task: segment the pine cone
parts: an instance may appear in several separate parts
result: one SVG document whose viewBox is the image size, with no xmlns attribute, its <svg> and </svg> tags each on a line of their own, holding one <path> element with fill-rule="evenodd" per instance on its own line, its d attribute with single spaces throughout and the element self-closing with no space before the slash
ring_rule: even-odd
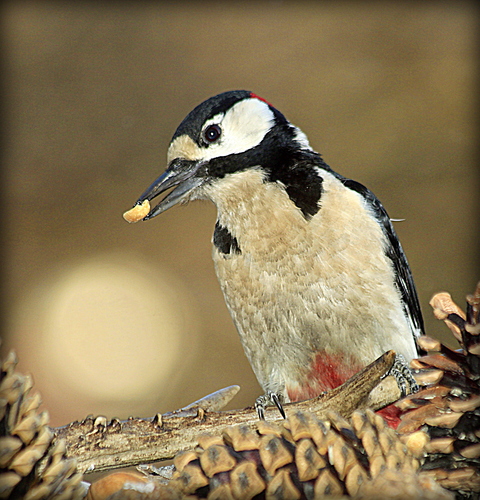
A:
<svg viewBox="0 0 480 500">
<path fill-rule="evenodd" d="M 226 428 L 221 435 L 200 435 L 196 449 L 178 454 L 174 460 L 175 472 L 166 486 L 159 486 L 151 476 L 148 481 L 149 487 L 136 481 L 134 486 L 131 478 L 127 478 L 128 486 L 110 495 L 103 495 L 91 485 L 91 500 L 118 499 L 128 491 L 128 498 L 145 500 L 156 498 L 181 498 L 236 499 L 248 500 L 256 497 L 270 499 L 303 499 L 342 497 L 396 499 L 453 499 L 453 495 L 440 487 L 428 475 L 419 471 L 419 461 L 428 438 L 422 431 L 412 434 L 404 445 L 382 418 L 371 411 L 355 412 L 349 422 L 336 414 L 330 414 L 328 421 L 321 421 L 313 414 L 297 411 L 281 423 L 258 422 L 255 430 L 243 425 Z M 104 484 L 116 479 L 116 473 L 105 478 Z"/>
<path fill-rule="evenodd" d="M 396 432 L 406 435 L 419 429 L 425 430 L 431 439 L 426 448 L 427 455 L 421 469 L 444 487 L 458 492 L 460 498 L 479 497 L 473 494 L 480 492 L 480 282 L 474 294 L 467 297 L 467 306 L 466 315 L 452 300 L 449 294 L 443 293 L 435 295 L 431 302 L 436 317 L 445 321 L 462 347 L 459 351 L 453 351 L 433 338 L 423 337 L 418 341 L 420 345 L 428 354 L 411 363 L 417 383 L 424 388 L 421 391 L 405 398 L 397 403 L 398 407 L 405 412 Z"/>
<path fill-rule="evenodd" d="M 76 461 L 65 458 L 65 442 L 61 440 L 55 441 L 53 432 L 48 426 L 49 418 L 48 413 L 38 411 L 41 401 L 39 393 L 30 394 L 33 384 L 30 376 L 23 375 L 15 371 L 17 360 L 12 351 L 0 366 L 0 498 L 20 498 L 27 500 L 54 499 L 74 500 L 84 498 L 86 494 L 85 484 L 81 483 L 82 475 L 76 473 Z"/>
<path fill-rule="evenodd" d="M 432 480 L 418 473 L 419 463 L 417 456 L 422 453 L 422 447 L 414 453 L 401 443 L 393 430 L 388 427 L 383 419 L 371 411 L 354 413 L 350 422 L 333 413 L 327 421 L 320 421 L 311 413 L 295 412 L 283 424 L 258 423 L 256 432 L 241 426 L 226 428 L 221 436 L 205 437 L 201 438 L 197 449 L 177 456 L 174 461 L 176 470 L 169 485 L 177 487 L 186 495 L 195 494 L 199 497 L 234 499 L 250 499 L 263 492 L 267 498 L 320 498 L 324 496 L 349 496 L 359 498 L 400 498 L 404 499 L 451 498 L 449 494 L 437 486 Z"/>
</svg>

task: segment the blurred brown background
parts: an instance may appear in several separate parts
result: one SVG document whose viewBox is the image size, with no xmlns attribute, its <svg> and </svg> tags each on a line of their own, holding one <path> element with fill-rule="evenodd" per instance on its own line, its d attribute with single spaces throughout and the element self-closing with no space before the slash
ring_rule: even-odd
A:
<svg viewBox="0 0 480 500">
<path fill-rule="evenodd" d="M 440 338 L 447 330 L 432 320 L 428 301 L 434 292 L 447 289 L 463 307 L 465 294 L 471 292 L 480 275 L 478 263 L 477 79 L 478 59 L 477 45 L 478 9 L 474 2 L 192 2 L 43 2 L 9 1 L 3 7 L 4 116 L 4 294 L 5 328 L 3 350 L 14 347 L 21 359 L 20 369 L 32 372 L 55 426 L 93 413 L 124 418 L 131 414 L 144 416 L 175 409 L 221 387 L 236 383 L 243 387 L 231 407 L 250 405 L 261 391 L 244 356 L 213 271 L 210 240 L 215 220 L 215 208 L 206 202 L 174 209 L 147 224 L 127 225 L 121 215 L 165 168 L 166 148 L 177 125 L 192 108 L 206 98 L 229 89 L 247 88 L 266 98 L 306 132 L 311 143 L 334 169 L 367 185 L 380 197 L 392 217 L 406 220 L 395 224 L 413 269 L 429 333 Z"/>
</svg>

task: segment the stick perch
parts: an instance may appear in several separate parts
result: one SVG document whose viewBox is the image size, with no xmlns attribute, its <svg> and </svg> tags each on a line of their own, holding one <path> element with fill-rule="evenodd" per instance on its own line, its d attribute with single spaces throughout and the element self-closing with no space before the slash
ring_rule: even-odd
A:
<svg viewBox="0 0 480 500">
<path fill-rule="evenodd" d="M 123 421 L 116 419 L 109 421 L 104 417 L 88 417 L 81 422 L 74 422 L 66 426 L 54 429 L 57 439 L 65 439 L 67 446 L 67 456 L 77 459 L 79 472 L 88 473 L 139 465 L 173 458 L 177 453 L 195 446 L 198 435 L 207 432 L 219 432 L 225 427 L 238 424 L 246 424 L 253 427 L 259 420 L 256 411 L 252 406 L 241 410 L 219 411 L 210 411 L 214 408 L 226 404 L 228 398 L 238 390 L 236 386 L 232 386 L 176 411 L 146 419 L 133 418 Z M 283 405 L 288 416 L 289 410 L 301 410 L 313 412 L 320 418 L 324 418 L 329 411 L 335 411 L 348 418 L 355 409 L 367 406 L 377 409 L 397 400 L 401 394 L 396 384 L 388 384 L 389 377 L 381 381 L 393 364 L 396 355 L 393 351 L 389 351 L 350 379 L 341 386 L 310 400 Z M 280 416 L 277 408 L 266 408 L 266 420 L 279 420 Z M 386 387 L 386 391 L 380 391 L 381 397 L 379 401 L 369 393 L 380 383 Z"/>
</svg>

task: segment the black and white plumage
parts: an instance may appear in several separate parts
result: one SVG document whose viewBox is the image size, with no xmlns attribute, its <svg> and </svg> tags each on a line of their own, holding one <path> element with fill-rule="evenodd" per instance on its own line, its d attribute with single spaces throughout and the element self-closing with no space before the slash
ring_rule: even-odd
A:
<svg viewBox="0 0 480 500">
<path fill-rule="evenodd" d="M 174 187 L 143 220 L 151 219 L 176 204 L 198 199 L 209 199 L 217 206 L 218 215 L 213 236 L 213 258 L 218 279 L 247 356 L 265 392 L 278 394 L 284 401 L 306 399 L 338 385 L 387 350 L 392 349 L 409 360 L 418 354 L 414 338 L 423 331 L 422 317 L 411 273 L 404 253 L 386 211 L 374 194 L 362 185 L 335 173 L 310 146 L 306 136 L 269 103 L 248 91 L 229 91 L 208 99 L 188 114 L 175 132 L 168 150 L 168 169 L 139 198 L 137 206 Z"/>
</svg>

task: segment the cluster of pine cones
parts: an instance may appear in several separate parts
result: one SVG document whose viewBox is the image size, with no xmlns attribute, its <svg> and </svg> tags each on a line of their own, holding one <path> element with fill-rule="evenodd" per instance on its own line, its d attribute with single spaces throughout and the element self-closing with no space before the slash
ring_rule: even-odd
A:
<svg viewBox="0 0 480 500">
<path fill-rule="evenodd" d="M 292 411 L 283 423 L 258 422 L 255 429 L 244 426 L 229 427 L 217 435 L 199 437 L 197 448 L 175 456 L 173 474 L 168 481 L 153 475 L 125 472 L 112 473 L 88 487 L 76 469 L 74 461 L 66 456 L 64 441 L 55 439 L 45 412 L 39 413 L 40 396 L 31 393 L 32 380 L 15 372 L 15 360 L 12 354 L 0 366 L 0 498 L 49 499 L 80 499 L 88 495 L 88 500 L 205 498 L 212 499 L 282 499 L 352 498 L 421 499 L 480 498 L 480 282 L 474 294 L 467 297 L 466 315 L 455 305 L 447 294 L 437 294 L 431 302 L 436 316 L 446 322 L 462 347 L 455 351 L 428 337 L 421 337 L 419 344 L 428 354 L 412 362 L 413 372 L 422 390 L 395 403 L 403 412 L 398 429 L 390 429 L 381 417 L 370 411 L 356 411 L 348 421 L 334 413 L 322 422 L 312 414 Z"/>
</svg>

